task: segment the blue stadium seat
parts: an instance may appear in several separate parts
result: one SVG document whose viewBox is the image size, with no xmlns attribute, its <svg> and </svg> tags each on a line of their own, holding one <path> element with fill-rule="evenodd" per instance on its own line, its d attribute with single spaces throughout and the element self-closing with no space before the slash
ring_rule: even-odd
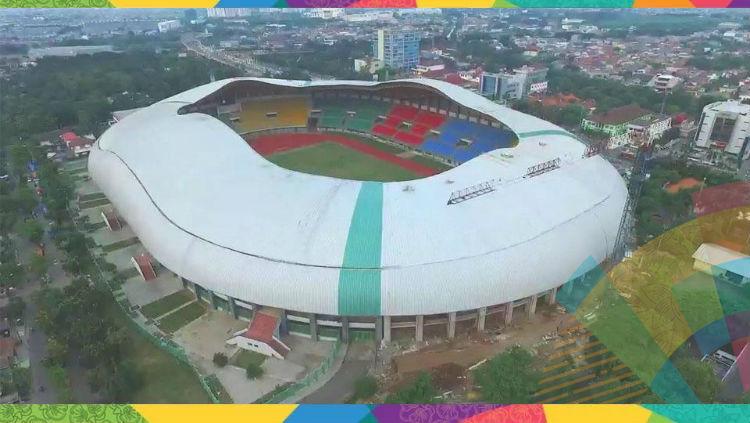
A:
<svg viewBox="0 0 750 423">
<path fill-rule="evenodd" d="M 439 135 L 430 134 L 421 146 L 422 150 L 462 163 L 484 153 L 500 148 L 510 148 L 514 136 L 512 132 L 506 130 L 457 119 L 449 119 L 438 128 Z M 457 146 L 460 139 L 467 139 L 472 141 L 471 146 Z"/>
</svg>

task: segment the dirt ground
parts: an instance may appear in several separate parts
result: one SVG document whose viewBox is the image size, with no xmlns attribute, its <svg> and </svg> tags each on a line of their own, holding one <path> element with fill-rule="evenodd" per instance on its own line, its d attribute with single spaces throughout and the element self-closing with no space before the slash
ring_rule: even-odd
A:
<svg viewBox="0 0 750 423">
<path fill-rule="evenodd" d="M 490 358 L 512 346 L 519 345 L 528 348 L 539 349 L 549 342 L 544 341 L 545 336 L 556 333 L 565 316 L 551 308 L 547 312 L 539 311 L 531 321 L 526 320 L 526 314 L 519 311 L 511 327 L 482 335 L 474 333 L 459 337 L 452 341 L 433 344 L 416 351 L 393 356 L 391 362 L 391 373 L 386 379 L 387 391 L 393 391 L 413 380 L 419 372 L 426 371 L 430 373 L 436 387 L 441 391 L 455 390 L 466 385 L 466 369 L 485 359 Z"/>
</svg>

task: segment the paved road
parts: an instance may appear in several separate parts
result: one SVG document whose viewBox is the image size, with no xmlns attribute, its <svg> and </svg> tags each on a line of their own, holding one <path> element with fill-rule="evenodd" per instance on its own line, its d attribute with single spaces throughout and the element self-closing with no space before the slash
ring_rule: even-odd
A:
<svg viewBox="0 0 750 423">
<path fill-rule="evenodd" d="M 47 335 L 40 329 L 36 328 L 37 307 L 33 300 L 33 293 L 40 288 L 40 281 L 36 278 L 30 278 L 27 283 L 18 289 L 16 295 L 22 297 L 27 305 L 25 315 L 25 331 L 26 337 L 21 347 L 21 355 L 28 358 L 32 374 L 32 391 L 30 402 L 44 404 L 60 401 L 58 393 L 50 379 L 47 370 L 43 364 L 47 348 Z M 88 403 L 94 403 L 99 401 L 99 396 L 92 392 L 89 387 L 85 368 L 73 357 L 67 368 L 74 399 L 79 402 Z M 45 255 L 48 260 L 49 266 L 47 270 L 51 287 L 62 287 L 70 283 L 71 279 L 62 268 L 64 253 L 58 249 L 52 240 L 46 237 L 44 241 L 46 246 Z M 22 263 L 28 263 L 34 253 L 34 246 L 29 240 L 16 238 L 16 243 Z M 39 222 L 46 227 L 49 223 L 40 217 Z"/>
<path fill-rule="evenodd" d="M 27 336 L 25 340 L 28 357 L 32 375 L 32 392 L 30 398 L 30 403 L 41 404 L 58 403 L 58 396 L 56 390 L 50 380 L 46 369 L 42 363 L 46 353 L 47 339 L 46 335 L 40 330 L 33 329 L 35 319 L 37 312 L 37 306 L 31 301 L 27 301 L 27 306 L 26 310 L 27 322 L 26 326 Z M 40 387 L 44 387 L 44 392 L 40 391 Z"/>
<path fill-rule="evenodd" d="M 357 379 L 366 375 L 370 367 L 373 363 L 373 359 L 363 349 L 361 343 L 355 343 L 350 345 L 341 367 L 335 375 L 325 384 L 315 392 L 309 395 L 300 401 L 302 403 L 319 404 L 342 403 L 346 402 L 354 392 L 354 386 Z"/>
<path fill-rule="evenodd" d="M 33 300 L 33 293 L 41 287 L 38 278 L 30 278 L 15 294 L 24 299 L 26 304 L 25 319 L 25 335 L 24 344 L 20 347 L 25 350 L 21 353 L 28 357 L 32 375 L 32 391 L 30 402 L 35 403 L 54 403 L 58 401 L 58 393 L 48 377 L 48 373 L 43 364 L 47 348 L 47 337 L 42 330 L 36 328 L 37 307 Z M 61 262 L 63 255 L 50 240 L 46 238 L 45 243 L 47 247 L 46 254 L 49 264 L 48 273 L 51 283 L 56 286 L 62 286 L 70 281 L 62 269 Z M 27 240 L 17 238 L 16 242 L 19 252 L 19 257 L 22 263 L 28 263 L 34 252 L 34 245 Z M 40 219 L 40 223 L 46 224 L 45 220 Z M 44 386 L 44 391 L 39 390 Z"/>
</svg>

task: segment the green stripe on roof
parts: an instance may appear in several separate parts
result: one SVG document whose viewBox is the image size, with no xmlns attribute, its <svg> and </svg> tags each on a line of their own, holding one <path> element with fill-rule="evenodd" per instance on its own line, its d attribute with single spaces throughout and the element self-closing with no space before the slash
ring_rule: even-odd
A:
<svg viewBox="0 0 750 423">
<path fill-rule="evenodd" d="M 519 133 L 517 134 L 519 138 L 527 138 L 539 136 L 550 135 L 560 135 L 569 137 L 577 139 L 574 135 L 566 131 L 562 130 L 557 130 L 551 129 L 553 130 L 542 130 L 526 132 Z"/>
<path fill-rule="evenodd" d="M 383 184 L 377 182 L 363 182 L 360 189 L 351 222 L 339 279 L 338 294 L 338 311 L 340 315 L 379 315 L 381 306 L 380 291 L 381 274 L 380 270 L 382 230 Z"/>
</svg>

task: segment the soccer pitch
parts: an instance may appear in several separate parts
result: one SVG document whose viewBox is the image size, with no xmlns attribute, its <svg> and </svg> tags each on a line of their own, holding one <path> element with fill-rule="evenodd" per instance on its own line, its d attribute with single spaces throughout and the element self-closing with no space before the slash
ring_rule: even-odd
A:
<svg viewBox="0 0 750 423">
<path fill-rule="evenodd" d="M 383 182 L 411 180 L 422 177 L 398 165 L 349 148 L 333 142 L 323 142 L 318 144 L 277 153 L 266 157 L 270 162 L 288 169 L 302 172 L 339 178 L 367 181 L 379 181 Z"/>
</svg>

